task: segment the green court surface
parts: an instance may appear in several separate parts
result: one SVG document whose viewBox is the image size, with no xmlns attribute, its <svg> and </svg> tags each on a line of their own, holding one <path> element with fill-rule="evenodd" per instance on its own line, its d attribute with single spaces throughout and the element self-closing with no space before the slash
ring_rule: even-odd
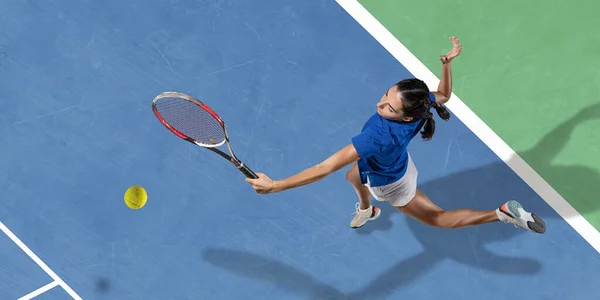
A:
<svg viewBox="0 0 600 300">
<path fill-rule="evenodd" d="M 600 229 L 600 160 L 600 74 L 597 70 L 600 66 L 600 19 L 596 16 L 600 8 L 600 2 L 592 1 L 579 2 L 575 5 L 556 0 L 522 2 L 515 0 L 500 1 L 452 0 L 440 2 L 396 0 L 360 0 L 362 5 L 424 64 L 439 77 L 441 68 L 438 58 L 452 47 L 447 37 L 454 35 L 459 37 L 463 48 L 462 54 L 453 65 L 454 93 L 512 148 L 595 228 Z"/>
</svg>

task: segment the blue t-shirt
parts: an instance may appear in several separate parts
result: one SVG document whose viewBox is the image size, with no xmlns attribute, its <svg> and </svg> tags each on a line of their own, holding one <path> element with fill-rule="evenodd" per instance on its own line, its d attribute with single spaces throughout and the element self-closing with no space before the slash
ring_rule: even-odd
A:
<svg viewBox="0 0 600 300">
<path fill-rule="evenodd" d="M 391 121 L 375 113 L 365 124 L 360 134 L 352 138 L 352 142 L 359 155 L 358 166 L 361 181 L 364 185 L 369 177 L 369 182 L 371 187 L 387 185 L 398 180 L 405 174 L 408 163 L 408 156 L 407 147 L 410 142 L 419 132 L 424 124 L 423 118 L 412 122 L 399 122 Z M 430 99 L 435 102 L 435 96 L 430 92 Z"/>
</svg>

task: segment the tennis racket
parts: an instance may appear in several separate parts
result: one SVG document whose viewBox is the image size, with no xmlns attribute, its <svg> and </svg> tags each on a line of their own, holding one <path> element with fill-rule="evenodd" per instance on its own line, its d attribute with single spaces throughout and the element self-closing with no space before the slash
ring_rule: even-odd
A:
<svg viewBox="0 0 600 300">
<path fill-rule="evenodd" d="M 155 115 L 164 126 L 177 136 L 189 142 L 213 151 L 229 161 L 248 178 L 257 179 L 258 177 L 252 170 L 243 164 L 235 155 L 230 144 L 227 129 L 225 124 L 218 114 L 205 104 L 191 96 L 175 92 L 164 92 L 156 97 L 152 103 L 152 108 Z M 224 144 L 227 144 L 230 155 L 216 148 Z"/>
</svg>

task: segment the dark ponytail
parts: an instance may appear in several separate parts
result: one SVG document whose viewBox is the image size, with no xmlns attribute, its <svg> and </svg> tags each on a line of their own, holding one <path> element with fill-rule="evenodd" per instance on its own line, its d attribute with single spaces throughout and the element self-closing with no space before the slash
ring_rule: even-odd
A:
<svg viewBox="0 0 600 300">
<path fill-rule="evenodd" d="M 427 111 L 425 117 L 425 122 L 423 126 L 423 131 L 421 131 L 421 135 L 423 140 L 427 141 L 431 139 L 435 131 L 435 121 L 431 112 Z"/>
<path fill-rule="evenodd" d="M 446 121 L 450 119 L 450 114 L 446 107 L 430 100 L 429 95 L 429 90 L 426 84 L 422 81 L 415 78 L 402 80 L 396 84 L 402 100 L 403 102 L 403 110 L 406 116 L 420 120 L 424 119 L 423 131 L 421 131 L 422 140 L 430 140 L 433 136 L 435 132 L 435 121 L 430 110 L 433 107 L 441 118 Z"/>
<path fill-rule="evenodd" d="M 446 121 L 450 119 L 450 114 L 446 107 L 442 105 L 438 105 L 436 102 L 432 102 L 428 99 L 426 100 L 430 102 L 425 106 L 429 106 L 427 110 L 424 117 L 425 119 L 425 123 L 423 127 L 423 131 L 421 133 L 422 139 L 427 141 L 431 139 L 435 131 L 435 121 L 433 118 L 433 114 L 429 111 L 431 107 L 435 108 L 438 115 L 441 118 Z"/>
</svg>

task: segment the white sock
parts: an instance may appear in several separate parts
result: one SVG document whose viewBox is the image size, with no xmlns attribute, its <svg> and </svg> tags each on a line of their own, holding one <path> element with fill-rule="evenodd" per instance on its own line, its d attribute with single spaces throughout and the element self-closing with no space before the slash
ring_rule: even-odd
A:
<svg viewBox="0 0 600 300">
<path fill-rule="evenodd" d="M 366 212 L 370 209 L 371 209 L 371 205 L 370 207 L 364 210 L 363 210 L 359 208 L 359 212 L 365 213 Z"/>
</svg>

